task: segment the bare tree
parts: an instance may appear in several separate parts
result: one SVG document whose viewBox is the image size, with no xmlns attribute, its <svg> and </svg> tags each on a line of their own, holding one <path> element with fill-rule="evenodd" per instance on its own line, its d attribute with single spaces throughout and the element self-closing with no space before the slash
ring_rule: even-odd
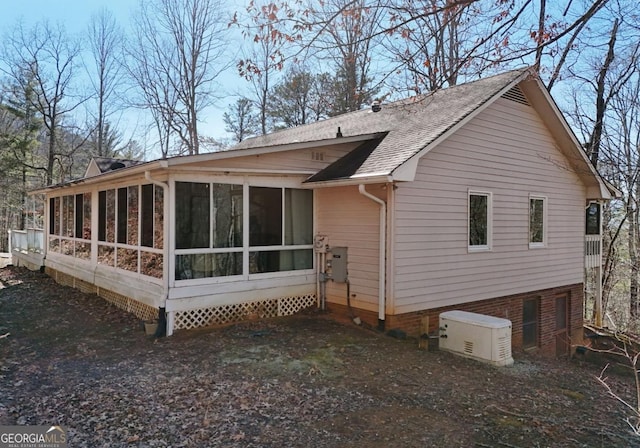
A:
<svg viewBox="0 0 640 448">
<path fill-rule="evenodd" d="M 490 44 L 487 38 L 479 44 L 482 34 L 490 31 L 487 27 L 487 17 L 492 13 L 480 9 L 473 2 L 445 5 L 439 0 L 422 1 L 422 9 L 410 3 L 398 6 L 391 18 L 393 22 L 404 23 L 386 40 L 385 47 L 394 58 L 394 62 L 401 67 L 400 72 L 407 74 L 409 90 L 419 93 L 436 90 L 444 86 L 456 85 L 459 77 L 473 72 L 476 66 L 481 66 L 480 62 L 472 62 L 467 56 L 474 53 L 486 52 Z M 424 14 L 426 8 L 431 9 L 434 13 Z"/>
<path fill-rule="evenodd" d="M 140 90 L 146 106 L 153 110 L 155 122 L 162 124 L 163 131 L 169 131 L 177 136 L 183 153 L 199 154 L 198 122 L 201 111 L 212 104 L 215 98 L 214 80 L 230 65 L 223 63 L 227 45 L 224 32 L 226 25 L 223 15 L 223 3 L 217 0 L 141 0 L 139 10 L 134 19 L 135 37 L 128 52 L 132 60 L 132 66 L 129 71 Z M 155 86 L 149 86 L 148 82 L 159 83 Z"/>
<path fill-rule="evenodd" d="M 54 181 L 56 165 L 66 153 L 59 139 L 62 129 L 64 117 L 76 110 L 86 99 L 73 94 L 73 85 L 80 49 L 77 42 L 68 37 L 63 27 L 59 25 L 54 27 L 47 22 L 40 22 L 28 30 L 20 22 L 7 38 L 1 55 L 3 70 L 14 83 L 32 82 L 34 92 L 32 105 L 38 114 L 46 131 L 46 153 L 44 166 L 29 167 L 44 172 L 47 185 Z M 26 90 L 27 85 L 21 87 Z"/>
<path fill-rule="evenodd" d="M 243 29 L 244 41 L 250 45 L 250 49 L 246 50 L 243 59 L 238 62 L 237 66 L 239 74 L 250 82 L 252 87 L 252 100 L 258 109 L 261 134 L 266 134 L 270 129 L 268 109 L 269 93 L 278 73 L 283 67 L 285 56 L 284 52 L 287 42 L 271 39 L 276 29 L 277 24 L 270 21 L 268 17 L 266 21 L 260 22 L 261 17 L 254 15 L 247 20 L 256 24 L 255 28 Z M 239 25 L 236 15 L 232 24 Z M 254 5 L 248 10 L 261 7 Z"/>
<path fill-rule="evenodd" d="M 93 153 L 98 156 L 111 157 L 116 153 L 117 136 L 110 119 L 116 109 L 116 100 L 117 92 L 122 83 L 122 68 L 121 61 L 122 33 L 112 13 L 105 8 L 92 16 L 88 31 L 91 53 L 91 58 L 94 66 L 89 70 L 89 77 L 96 103 L 95 111 L 93 115 L 92 132 L 94 148 Z"/>
<path fill-rule="evenodd" d="M 626 251 L 628 255 L 627 262 L 621 265 L 619 269 L 626 268 L 624 276 L 628 279 L 629 284 L 628 309 L 630 318 L 637 318 L 640 314 L 639 294 L 640 290 L 640 134 L 640 81 L 636 67 L 634 77 L 618 87 L 615 95 L 607 98 L 607 121 L 603 122 L 603 138 L 602 142 L 603 154 L 602 167 L 616 183 L 625 194 L 622 200 L 624 205 L 624 228 L 621 224 L 622 233 L 626 233 Z M 611 244 L 621 244 L 614 240 Z"/>
<path fill-rule="evenodd" d="M 374 53 L 378 39 L 377 33 L 382 25 L 383 9 L 368 7 L 366 0 L 331 0 L 320 3 L 318 9 L 313 11 L 311 15 L 316 22 L 325 24 L 319 33 L 316 40 L 308 43 L 321 63 L 325 60 L 331 60 L 336 74 L 331 115 L 336 115 L 345 112 L 359 110 L 363 105 L 371 102 L 378 89 L 373 83 L 373 70 L 372 65 Z"/>
</svg>

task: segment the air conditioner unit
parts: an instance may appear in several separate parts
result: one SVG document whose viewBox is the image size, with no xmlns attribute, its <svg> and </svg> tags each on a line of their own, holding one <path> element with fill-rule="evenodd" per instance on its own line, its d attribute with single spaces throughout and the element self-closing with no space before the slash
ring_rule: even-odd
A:
<svg viewBox="0 0 640 448">
<path fill-rule="evenodd" d="M 512 325 L 511 320 L 469 312 L 455 310 L 441 313 L 439 317 L 439 325 L 440 331 L 439 348 L 454 353 L 498 366 L 504 366 L 513 364 L 511 349 L 511 339 Z"/>
</svg>

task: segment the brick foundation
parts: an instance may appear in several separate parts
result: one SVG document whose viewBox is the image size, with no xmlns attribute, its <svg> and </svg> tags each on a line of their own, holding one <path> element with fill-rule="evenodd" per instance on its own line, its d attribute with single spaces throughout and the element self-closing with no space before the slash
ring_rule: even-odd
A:
<svg viewBox="0 0 640 448">
<path fill-rule="evenodd" d="M 538 335 L 538 347 L 542 353 L 552 356 L 556 356 L 556 302 L 559 297 L 566 297 L 568 305 L 568 338 L 567 343 L 573 345 L 580 345 L 583 341 L 583 283 L 542 290 L 451 306 L 425 310 L 403 314 L 386 316 L 385 329 L 397 328 L 402 330 L 412 337 L 419 337 L 423 332 L 422 328 L 428 323 L 428 334 L 438 334 L 439 313 L 452 310 L 460 310 L 509 319 L 512 323 L 512 349 L 520 351 L 523 347 L 523 335 L 522 330 L 523 300 L 537 299 L 539 304 Z M 378 322 L 377 313 L 358 309 L 354 313 L 368 324 L 377 327 Z M 328 307 L 333 312 L 344 316 L 349 314 L 346 306 L 329 303 Z"/>
</svg>

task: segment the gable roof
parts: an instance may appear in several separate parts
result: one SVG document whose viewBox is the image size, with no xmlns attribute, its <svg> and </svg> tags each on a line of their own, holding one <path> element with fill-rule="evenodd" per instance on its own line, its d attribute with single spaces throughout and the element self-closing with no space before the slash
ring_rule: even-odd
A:
<svg viewBox="0 0 640 448">
<path fill-rule="evenodd" d="M 529 73 L 527 69 L 520 69 L 468 83 L 440 90 L 424 95 L 391 103 L 383 104 L 379 112 L 374 112 L 370 109 L 351 112 L 321 121 L 248 139 L 235 146 L 234 149 L 244 149 L 276 146 L 297 142 L 334 140 L 339 130 L 344 137 L 385 132 L 386 136 L 352 174 L 353 176 L 382 175 L 390 175 L 400 166 L 436 139 L 490 100 L 503 90 L 507 90 Z"/>
<path fill-rule="evenodd" d="M 530 68 L 522 68 L 419 96 L 382 105 L 379 113 L 369 109 L 348 113 L 321 121 L 245 140 L 232 149 L 261 149 L 272 152 L 274 147 L 315 142 L 319 146 L 338 143 L 341 138 L 352 138 L 359 135 L 383 135 L 382 139 L 368 145 L 360 145 L 354 151 L 308 179 L 307 183 L 329 183 L 350 180 L 355 182 L 368 181 L 412 181 L 415 175 L 418 159 L 503 95 L 512 100 L 530 105 L 535 109 L 558 143 L 559 150 L 564 153 L 575 171 L 580 175 L 588 189 L 588 196 L 595 198 L 611 198 L 612 193 L 593 166 L 549 93 L 535 71 Z"/>
</svg>

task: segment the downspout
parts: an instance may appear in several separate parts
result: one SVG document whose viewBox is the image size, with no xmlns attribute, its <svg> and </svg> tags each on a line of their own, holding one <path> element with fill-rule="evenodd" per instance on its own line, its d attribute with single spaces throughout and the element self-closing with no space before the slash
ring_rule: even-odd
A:
<svg viewBox="0 0 640 448">
<path fill-rule="evenodd" d="M 163 189 L 163 271 L 163 299 L 164 306 L 159 308 L 158 319 L 158 329 L 154 337 L 169 336 L 173 333 L 173 325 L 167 323 L 166 308 L 166 303 L 168 299 L 169 285 L 169 255 L 168 232 L 170 221 L 168 217 L 166 204 L 169 200 L 169 187 L 167 183 L 156 180 L 151 177 L 150 171 L 146 170 L 144 173 L 146 180 Z"/>
<path fill-rule="evenodd" d="M 364 184 L 359 184 L 359 193 L 380 205 L 379 230 L 379 275 L 378 298 L 378 327 L 380 330 L 384 330 L 385 324 L 385 318 L 386 304 L 385 300 L 386 284 L 386 205 L 385 201 L 367 192 Z"/>
</svg>

